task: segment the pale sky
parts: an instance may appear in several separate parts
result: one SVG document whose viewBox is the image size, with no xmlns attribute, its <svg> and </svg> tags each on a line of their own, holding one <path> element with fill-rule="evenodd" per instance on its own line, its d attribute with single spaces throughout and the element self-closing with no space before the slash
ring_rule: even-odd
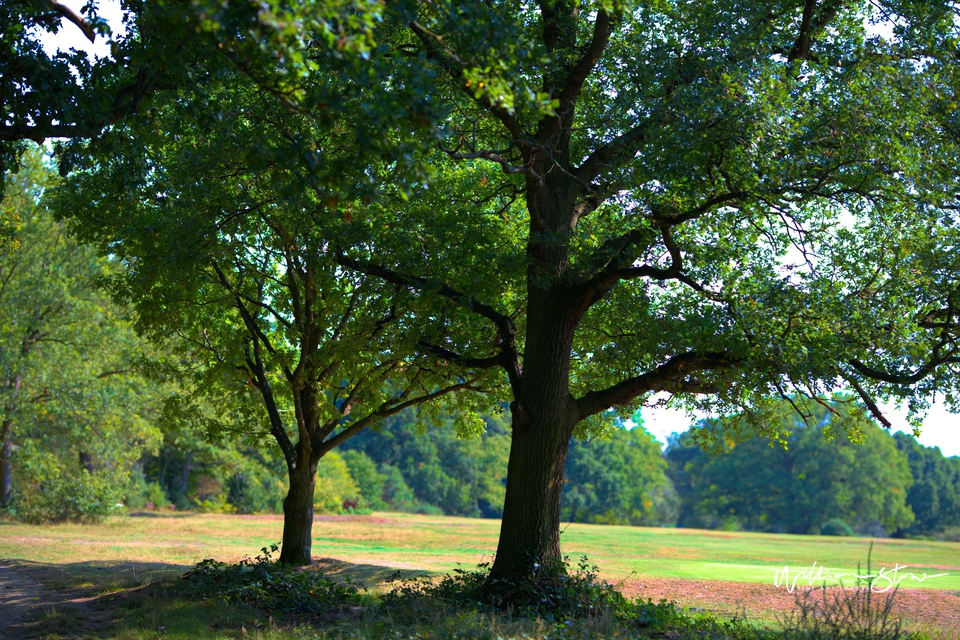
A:
<svg viewBox="0 0 960 640">
<path fill-rule="evenodd" d="M 925 420 L 919 442 L 926 446 L 938 446 L 945 456 L 960 456 L 960 415 L 947 413 L 942 405 L 934 405 Z M 86 51 L 96 57 L 109 55 L 109 48 L 106 40 L 98 36 L 96 43 L 92 45 L 73 24 L 63 20 L 63 25 L 59 33 L 55 35 L 42 31 L 41 41 L 47 50 L 56 49 L 67 50 L 73 48 Z M 656 437 L 659 442 L 665 444 L 669 435 L 686 431 L 697 418 L 692 419 L 683 411 L 662 408 L 643 410 L 644 427 Z M 114 0 L 99 3 L 99 15 L 107 20 L 115 32 L 121 29 L 121 14 L 119 2 Z M 890 406 L 881 405 L 882 411 L 893 424 L 892 431 L 913 432 L 906 422 L 905 411 L 899 411 Z M 83 4 L 83 0 L 59 0 L 64 4 L 78 11 Z"/>
<path fill-rule="evenodd" d="M 922 432 L 917 441 L 928 447 L 939 447 L 945 456 L 960 456 L 960 415 L 948 413 L 942 405 L 934 405 L 923 424 Z M 642 412 L 645 428 L 664 446 L 669 436 L 674 432 L 681 433 L 688 430 L 691 424 L 704 416 L 697 416 L 692 421 L 685 411 L 661 408 L 650 409 L 645 407 Z M 891 432 L 901 431 L 912 435 L 912 429 L 906 422 L 906 411 L 899 411 L 888 405 L 880 404 L 881 409 L 892 424 Z"/>
</svg>

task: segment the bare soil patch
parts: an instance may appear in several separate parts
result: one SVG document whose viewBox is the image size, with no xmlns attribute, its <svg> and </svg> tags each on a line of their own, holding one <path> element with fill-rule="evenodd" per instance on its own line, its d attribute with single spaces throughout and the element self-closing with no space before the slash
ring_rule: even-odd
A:
<svg viewBox="0 0 960 640">
<path fill-rule="evenodd" d="M 666 599 L 694 609 L 729 615 L 746 612 L 748 619 L 755 618 L 769 620 L 789 612 L 795 608 L 795 595 L 772 585 L 717 581 L 676 579 L 672 578 L 643 578 L 629 579 L 621 587 L 625 596 L 656 600 Z M 900 588 L 895 597 L 895 611 L 908 621 L 942 627 L 955 627 L 960 629 L 960 592 L 949 590 Z M 877 598 L 883 598 L 886 594 L 880 593 Z M 828 587 L 829 590 L 842 587 Z"/>
</svg>

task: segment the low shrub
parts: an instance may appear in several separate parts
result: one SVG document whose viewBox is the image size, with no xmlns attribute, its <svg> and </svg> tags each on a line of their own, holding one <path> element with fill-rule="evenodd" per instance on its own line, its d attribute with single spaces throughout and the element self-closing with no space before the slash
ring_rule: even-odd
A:
<svg viewBox="0 0 960 640">
<path fill-rule="evenodd" d="M 836 519 L 832 519 L 823 524 L 820 530 L 820 535 L 835 536 L 854 536 L 854 533 L 852 529 L 844 520 L 838 518 Z"/>
<path fill-rule="evenodd" d="M 237 564 L 228 564 L 209 559 L 196 564 L 194 569 L 183 577 L 181 586 L 186 595 L 214 600 L 218 602 L 249 605 L 272 615 L 287 615 L 323 618 L 342 613 L 361 602 L 362 596 L 354 586 L 335 582 L 315 571 L 289 567 L 274 561 L 271 555 L 280 549 L 278 543 L 261 549 L 262 555 L 242 560 Z"/>
<path fill-rule="evenodd" d="M 483 563 L 474 571 L 458 569 L 435 584 L 424 580 L 404 581 L 384 597 L 384 604 L 393 609 L 416 610 L 421 608 L 425 601 L 439 601 L 463 609 L 477 609 L 487 611 L 510 611 L 528 617 L 542 617 L 548 620 L 580 618 L 605 612 L 618 612 L 629 607 L 630 602 L 611 585 L 597 578 L 598 567 L 589 565 L 584 556 L 575 570 L 570 570 L 569 559 L 538 568 L 535 574 L 522 580 L 488 579 L 489 566 Z"/>
<path fill-rule="evenodd" d="M 951 542 L 960 542 L 960 527 L 948 527 L 938 535 L 936 537 L 938 540 Z"/>
<path fill-rule="evenodd" d="M 127 470 L 122 468 L 101 468 L 92 473 L 83 468 L 78 469 L 51 452 L 44 451 L 29 441 L 18 452 L 14 493 L 8 511 L 15 519 L 32 524 L 71 522 L 99 522 L 111 515 L 125 514 L 122 502 L 126 488 Z"/>
<path fill-rule="evenodd" d="M 201 513 L 230 514 L 237 512 L 237 508 L 233 505 L 229 503 L 226 494 L 221 493 L 205 500 L 196 500 L 195 504 L 197 509 Z"/>
<path fill-rule="evenodd" d="M 130 484 L 123 501 L 127 508 L 131 510 L 156 509 L 166 509 L 170 503 L 163 488 L 156 482 L 147 482 L 142 473 L 135 471 L 132 475 Z"/>
</svg>

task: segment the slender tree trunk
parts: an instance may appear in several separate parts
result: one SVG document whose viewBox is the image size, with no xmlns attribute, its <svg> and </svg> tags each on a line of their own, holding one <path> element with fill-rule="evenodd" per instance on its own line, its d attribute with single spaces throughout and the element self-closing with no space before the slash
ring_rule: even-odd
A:
<svg viewBox="0 0 960 640">
<path fill-rule="evenodd" d="M 158 479 L 158 483 L 161 487 L 165 487 L 165 477 L 166 471 L 171 457 L 164 455 L 164 449 L 161 448 L 159 455 L 163 460 Z"/>
<path fill-rule="evenodd" d="M 181 487 L 184 500 L 186 500 L 188 494 L 190 473 L 192 466 L 192 459 L 193 455 L 192 452 L 187 452 L 184 458 L 181 470 Z"/>
<path fill-rule="evenodd" d="M 293 566 L 302 566 L 311 564 L 312 530 L 314 512 L 313 506 L 316 472 L 316 465 L 305 464 L 302 468 L 289 468 L 290 488 L 283 502 L 284 516 L 280 563 Z"/>
<path fill-rule="evenodd" d="M 0 506 L 6 507 L 10 502 L 12 491 L 11 457 L 13 441 L 11 424 L 11 420 L 5 420 L 0 428 L 0 445 L 2 445 L 2 456 L 0 456 Z"/>
</svg>

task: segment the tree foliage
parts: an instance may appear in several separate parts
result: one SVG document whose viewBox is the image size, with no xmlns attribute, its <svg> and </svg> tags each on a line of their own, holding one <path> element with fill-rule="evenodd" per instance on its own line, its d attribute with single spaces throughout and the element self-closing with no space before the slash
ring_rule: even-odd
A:
<svg viewBox="0 0 960 640">
<path fill-rule="evenodd" d="M 955 97 L 958 29 L 953 3 L 853 2 L 599 2 L 504 2 L 389 3 L 372 22 L 344 20 L 353 3 L 332 23 L 315 4 L 207 14 L 204 33 L 221 33 L 227 64 L 199 64 L 204 79 L 183 87 L 177 107 L 124 123 L 103 140 L 76 146 L 69 166 L 82 169 L 73 198 L 92 205 L 82 224 L 106 246 L 154 257 L 155 273 L 164 273 L 162 256 L 190 261 L 183 248 L 213 240 L 235 262 L 261 256 L 235 248 L 277 223 L 325 269 L 326 287 L 370 287 L 376 303 L 397 299 L 395 334 L 377 335 L 377 345 L 404 345 L 404 358 L 449 380 L 500 379 L 502 391 L 489 400 L 510 402 L 513 430 L 502 534 L 492 578 L 522 577 L 560 557 L 559 532 L 564 463 L 572 434 L 586 435 L 664 392 L 676 404 L 733 416 L 698 434 L 714 447 L 755 432 L 785 440 L 782 398 L 811 423 L 832 394 L 885 422 L 875 398 L 904 399 L 917 417 L 935 392 L 952 405 L 958 393 L 958 251 Z M 857 410 L 839 411 L 831 428 L 858 439 Z M 156 227 L 166 247 L 129 246 L 127 237 L 151 238 Z M 889 39 L 870 34 L 868 25 L 882 20 L 895 26 Z M 258 299 L 219 266 L 240 297 Z M 133 218 L 140 227 L 126 236 L 115 221 Z M 336 23 L 344 36 L 316 32 Z M 267 245 L 282 255 L 292 243 Z M 415 153 L 437 140 L 433 154 Z M 260 264 L 243 274 L 270 271 Z"/>
<path fill-rule="evenodd" d="M 486 427 L 482 435 L 458 434 L 449 422 L 428 429 L 409 411 L 387 420 L 377 430 L 370 430 L 349 441 L 343 454 L 371 507 L 418 511 L 436 510 L 447 515 L 498 517 L 502 509 L 504 484 L 509 443 L 507 427 L 502 418 L 485 415 Z"/>
<path fill-rule="evenodd" d="M 15 244 L 0 252 L 0 408 L 4 501 L 12 498 L 14 512 L 28 520 L 100 518 L 125 495 L 131 467 L 145 451 L 153 450 L 158 444 L 157 420 L 162 389 L 142 378 L 135 362 L 149 347 L 135 335 L 128 309 L 116 305 L 96 287 L 100 280 L 122 269 L 114 260 L 98 257 L 92 247 L 79 244 L 42 204 L 42 195 L 56 180 L 38 149 L 27 155 L 21 173 L 6 175 L 7 193 L 3 203 L 3 215 L 14 214 L 21 220 Z"/>
<path fill-rule="evenodd" d="M 742 439 L 757 431 L 779 440 L 784 397 L 810 422 L 819 411 L 818 399 L 836 393 L 885 422 L 875 398 L 902 398 L 918 416 L 934 392 L 955 403 L 958 379 L 956 156 L 951 106 L 956 69 L 957 24 L 952 3 L 712 2 L 409 3 L 396 9 L 407 32 L 399 32 L 394 47 L 423 56 L 438 79 L 433 96 L 449 113 L 430 185 L 416 185 L 411 200 L 389 208 L 405 222 L 390 231 L 406 241 L 343 250 L 341 266 L 445 300 L 455 309 L 423 330 L 443 340 L 426 342 L 435 356 L 471 372 L 497 368 L 509 386 L 514 431 L 503 528 L 493 576 L 521 576 L 559 556 L 560 491 L 569 436 L 618 411 L 626 415 L 657 393 L 671 394 L 673 404 L 740 418 L 716 422 L 699 437 L 720 447 L 729 433 Z M 890 38 L 872 35 L 867 27 L 881 20 L 895 25 Z M 856 410 L 833 427 L 857 437 Z M 371 218 L 385 207 L 379 202 L 369 208 Z"/>
<path fill-rule="evenodd" d="M 368 240 L 362 225 L 354 232 L 349 202 L 372 197 L 376 182 L 372 166 L 384 164 L 387 149 L 400 153 L 403 137 L 388 135 L 387 122 L 366 116 L 364 94 L 354 81 L 318 78 L 302 87 L 305 97 L 336 92 L 336 112 L 318 115 L 293 109 L 218 54 L 203 59 L 195 71 L 206 80 L 183 90 L 174 100 L 157 104 L 96 140 L 73 142 L 69 154 L 74 172 L 55 197 L 60 216 L 71 218 L 78 233 L 129 267 L 111 282 L 116 298 L 138 310 L 138 330 L 158 342 L 173 337 L 178 355 L 155 367 L 158 374 L 172 376 L 187 389 L 174 409 L 184 418 L 202 422 L 214 436 L 233 431 L 272 436 L 283 454 L 290 482 L 285 505 L 285 538 L 281 561 L 292 564 L 308 563 L 315 474 L 320 458 L 365 428 L 404 409 L 482 387 L 483 374 L 465 377 L 445 366 L 426 366 L 416 358 L 419 316 L 442 313 L 436 304 L 368 275 L 344 272 L 333 259 L 332 243 Z M 467 402 L 459 403 L 465 427 L 478 421 Z M 230 399 L 226 404 L 204 401 L 217 396 Z M 392 167 L 401 172 L 402 157 Z"/>
<path fill-rule="evenodd" d="M 564 489 L 562 497 L 562 516 L 565 521 L 646 526 L 676 523 L 677 497 L 665 473 L 667 465 L 658 442 L 641 425 L 628 430 L 622 427 L 614 427 L 601 437 L 585 441 L 575 440 L 571 443 L 564 476 Z"/>
</svg>

